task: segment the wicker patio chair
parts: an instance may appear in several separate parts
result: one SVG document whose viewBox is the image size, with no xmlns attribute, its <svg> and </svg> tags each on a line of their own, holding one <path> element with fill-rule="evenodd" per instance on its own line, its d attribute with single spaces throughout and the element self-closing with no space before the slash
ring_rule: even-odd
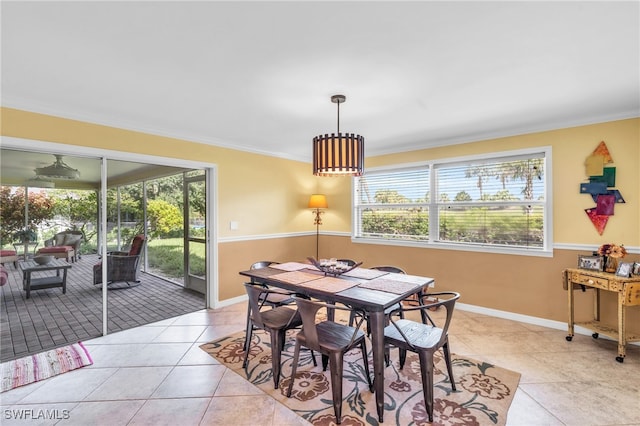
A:
<svg viewBox="0 0 640 426">
<path fill-rule="evenodd" d="M 141 234 L 134 237 L 130 250 L 127 252 L 111 252 L 107 254 L 107 284 L 118 282 L 126 282 L 129 287 L 133 283 L 139 283 L 138 277 L 140 272 L 141 262 L 140 262 L 146 238 L 144 235 Z M 102 284 L 102 262 L 93 266 L 93 285 Z"/>
</svg>

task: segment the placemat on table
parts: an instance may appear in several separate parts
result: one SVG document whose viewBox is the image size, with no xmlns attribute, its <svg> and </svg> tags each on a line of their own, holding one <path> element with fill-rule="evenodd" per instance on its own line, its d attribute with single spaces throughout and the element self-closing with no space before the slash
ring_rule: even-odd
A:
<svg viewBox="0 0 640 426">
<path fill-rule="evenodd" d="M 375 290 L 384 291 L 390 293 L 399 294 L 403 294 L 408 291 L 412 290 L 419 286 L 419 284 L 412 283 L 408 282 L 398 281 L 394 279 L 389 279 L 382 277 L 360 283 L 358 286 L 361 288 L 365 288 Z"/>
<path fill-rule="evenodd" d="M 312 288 L 318 290 L 330 293 L 338 293 L 347 289 L 355 286 L 360 283 L 357 281 L 353 281 L 341 279 L 333 277 L 325 276 L 327 277 L 321 277 L 312 281 L 303 282 L 299 284 L 301 288 L 302 287 Z"/>
<path fill-rule="evenodd" d="M 389 272 L 372 269 L 362 268 L 356 268 L 352 270 L 344 273 L 343 275 L 352 277 L 356 278 L 360 278 L 370 280 L 388 274 Z"/>
<path fill-rule="evenodd" d="M 270 278 L 280 281 L 292 284 L 300 284 L 309 281 L 321 279 L 322 275 L 315 274 L 307 272 L 299 271 L 290 271 L 288 272 L 284 272 L 279 274 L 271 275 Z"/>
<path fill-rule="evenodd" d="M 393 274 L 392 280 L 395 281 L 404 282 L 414 284 L 419 284 L 421 285 L 427 283 L 425 282 L 433 281 L 433 279 L 428 277 L 411 275 L 407 274 Z M 391 279 L 391 275 L 387 278 Z"/>
<path fill-rule="evenodd" d="M 313 265 L 297 262 L 284 262 L 286 263 L 274 264 L 269 265 L 270 268 L 277 269 L 285 271 L 296 271 L 304 269 L 309 269 L 314 268 Z"/>
</svg>

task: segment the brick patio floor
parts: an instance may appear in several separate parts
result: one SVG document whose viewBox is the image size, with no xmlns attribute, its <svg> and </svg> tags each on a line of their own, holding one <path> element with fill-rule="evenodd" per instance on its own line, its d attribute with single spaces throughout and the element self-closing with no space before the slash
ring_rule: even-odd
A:
<svg viewBox="0 0 640 426">
<path fill-rule="evenodd" d="M 43 289 L 31 292 L 30 298 L 26 300 L 26 294 L 22 289 L 22 273 L 10 263 L 4 265 L 9 272 L 9 282 L 0 289 L 0 363 L 68 344 L 102 335 L 102 285 L 92 285 L 92 266 L 99 261 L 98 255 L 85 255 L 73 264 L 68 273 L 66 294 L 62 294 L 62 288 Z M 113 283 L 108 294 L 108 333 L 120 331 L 200 310 L 205 308 L 204 296 L 149 274 L 140 273 L 140 285 L 127 288 L 125 283 Z M 54 274 L 50 271 L 42 274 Z"/>
</svg>

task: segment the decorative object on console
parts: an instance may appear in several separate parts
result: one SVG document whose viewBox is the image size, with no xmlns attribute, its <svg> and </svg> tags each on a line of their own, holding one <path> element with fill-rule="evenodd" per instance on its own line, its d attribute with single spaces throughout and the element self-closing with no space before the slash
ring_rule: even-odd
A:
<svg viewBox="0 0 640 426">
<path fill-rule="evenodd" d="M 605 167 L 606 164 L 613 163 L 612 157 L 604 141 L 601 141 L 597 148 L 589 155 L 585 161 L 585 171 L 590 182 L 581 183 L 580 188 L 580 193 L 590 194 L 597 206 L 593 208 L 585 209 L 585 212 L 593 224 L 600 235 L 602 235 L 608 221 L 609 217 L 614 215 L 614 206 L 618 203 L 626 203 L 619 190 L 609 188 L 615 187 L 616 167 Z"/>
<path fill-rule="evenodd" d="M 581 269 L 593 270 L 598 271 L 602 271 L 604 267 L 604 257 L 600 256 L 590 256 L 578 255 L 578 267 Z"/>
<path fill-rule="evenodd" d="M 604 271 L 606 272 L 615 273 L 618 269 L 618 261 L 626 256 L 627 252 L 623 245 L 619 245 L 608 243 L 600 246 L 598 250 L 598 255 L 605 256 L 605 260 Z"/>
<path fill-rule="evenodd" d="M 337 133 L 319 135 L 313 138 L 313 174 L 317 176 L 362 176 L 364 169 L 364 137 L 356 134 L 340 133 L 340 104 L 346 101 L 345 95 L 333 95 L 330 101 L 337 104 Z"/>
<path fill-rule="evenodd" d="M 308 207 L 309 208 L 313 209 L 313 213 L 315 214 L 314 223 L 316 226 L 316 258 L 319 257 L 319 227 L 322 223 L 321 214 L 324 213 L 323 209 L 327 209 L 328 207 L 326 196 L 322 194 L 312 194 L 309 200 Z"/>
<path fill-rule="evenodd" d="M 630 263 L 620 262 L 616 271 L 616 275 L 618 276 L 627 278 L 630 277 L 631 273 L 634 263 Z"/>
</svg>

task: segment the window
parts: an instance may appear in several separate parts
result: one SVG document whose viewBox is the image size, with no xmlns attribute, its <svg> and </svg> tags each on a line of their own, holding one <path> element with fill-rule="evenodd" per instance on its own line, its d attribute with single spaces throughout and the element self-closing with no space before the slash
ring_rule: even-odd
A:
<svg viewBox="0 0 640 426">
<path fill-rule="evenodd" d="M 488 156 L 476 156 L 370 170 L 363 176 L 355 178 L 354 195 L 354 241 L 400 244 L 437 245 L 443 248 L 495 250 L 502 251 L 547 252 L 550 240 L 551 207 L 549 198 L 550 176 L 549 170 L 550 148 L 540 150 L 499 153 Z"/>
</svg>

